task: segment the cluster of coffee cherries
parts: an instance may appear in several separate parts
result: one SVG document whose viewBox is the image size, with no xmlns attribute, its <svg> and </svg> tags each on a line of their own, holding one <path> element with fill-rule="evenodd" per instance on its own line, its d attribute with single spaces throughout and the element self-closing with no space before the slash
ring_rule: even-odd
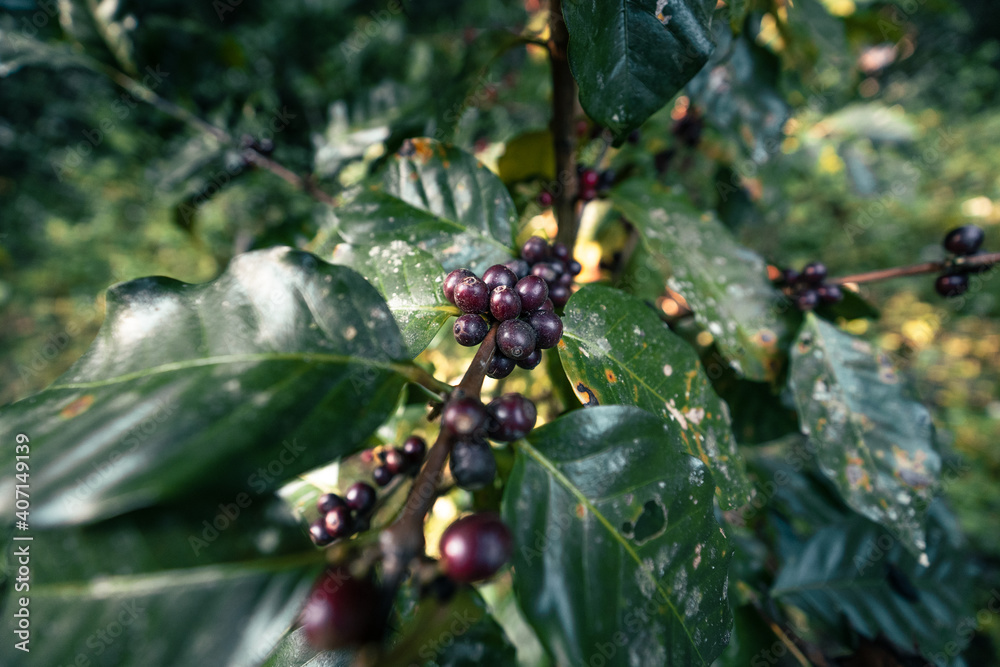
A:
<svg viewBox="0 0 1000 667">
<path fill-rule="evenodd" d="M 378 486 L 383 487 L 387 485 L 398 475 L 412 475 L 418 473 L 427 450 L 427 445 L 424 439 L 416 435 L 411 435 L 403 443 L 401 447 L 389 447 L 367 450 L 362 453 L 362 462 L 369 463 L 378 460 L 378 464 L 373 470 L 373 478 Z"/>
<path fill-rule="evenodd" d="M 343 496 L 333 493 L 323 494 L 317 501 L 318 519 L 311 524 L 309 531 L 313 542 L 319 546 L 326 546 L 339 539 L 345 538 L 367 529 L 370 516 L 376 505 L 376 493 L 374 488 L 363 482 L 355 482 Z"/>
<path fill-rule="evenodd" d="M 965 225 L 948 231 L 942 244 L 948 252 L 958 257 L 965 257 L 978 254 L 983 243 L 985 234 L 982 229 L 975 225 Z M 935 283 L 935 289 L 941 296 L 948 297 L 959 296 L 968 290 L 969 284 L 968 269 L 964 270 L 955 268 L 938 277 Z"/>
<path fill-rule="evenodd" d="M 493 482 L 497 469 L 492 449 L 486 438 L 501 442 L 510 442 L 524 437 L 533 429 L 537 419 L 537 411 L 534 402 L 520 394 L 507 392 L 486 405 L 474 397 L 459 398 L 447 402 L 442 412 L 442 428 L 450 431 L 454 437 L 449 463 L 449 469 L 456 484 L 461 488 L 472 491 L 485 487 Z"/>
<path fill-rule="evenodd" d="M 827 268 L 823 263 L 813 262 L 804 266 L 801 272 L 790 269 L 783 270 L 780 282 L 790 291 L 790 295 L 798 309 L 802 311 L 812 310 L 821 304 L 832 304 L 843 300 L 843 292 L 839 285 L 825 283 L 827 275 Z"/>
</svg>

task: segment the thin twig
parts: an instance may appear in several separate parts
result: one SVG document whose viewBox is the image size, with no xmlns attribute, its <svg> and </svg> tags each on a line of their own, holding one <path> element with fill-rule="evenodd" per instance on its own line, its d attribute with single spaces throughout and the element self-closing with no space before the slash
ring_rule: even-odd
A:
<svg viewBox="0 0 1000 667">
<path fill-rule="evenodd" d="M 859 283 L 867 283 L 907 276 L 940 273 L 951 270 L 980 268 L 987 268 L 1000 262 L 1000 253 L 990 253 L 978 255 L 963 257 L 937 262 L 928 262 L 907 266 L 890 268 L 828 279 L 827 282 L 832 284 Z"/>
</svg>

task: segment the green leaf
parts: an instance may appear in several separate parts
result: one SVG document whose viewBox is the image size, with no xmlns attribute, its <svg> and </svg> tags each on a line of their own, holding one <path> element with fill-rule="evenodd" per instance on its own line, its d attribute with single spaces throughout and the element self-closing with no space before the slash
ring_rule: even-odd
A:
<svg viewBox="0 0 1000 667">
<path fill-rule="evenodd" d="M 633 407 L 604 406 L 570 413 L 538 429 L 517 445 L 517 457 L 503 499 L 503 514 L 514 535 L 514 588 L 526 617 L 559 665 L 590 664 L 592 656 L 603 655 L 608 665 L 710 664 L 727 643 L 732 620 L 728 600 L 728 563 L 731 555 L 726 539 L 714 517 L 712 477 L 705 464 L 687 454 L 677 429 L 658 417 Z"/>
<path fill-rule="evenodd" d="M 781 349 L 790 332 L 784 316 L 790 309 L 789 301 L 768 281 L 765 260 L 737 242 L 729 231 L 710 213 L 701 213 L 684 197 L 666 192 L 656 185 L 647 181 L 631 179 L 611 192 L 612 203 L 640 232 L 644 242 L 651 253 L 668 261 L 673 272 L 668 285 L 686 298 L 698 323 L 711 333 L 720 350 L 740 374 L 751 380 L 774 380 L 781 368 Z"/>
<path fill-rule="evenodd" d="M 333 231 L 349 243 L 382 245 L 401 239 L 429 252 L 448 271 L 461 267 L 467 267 L 480 274 L 491 265 L 511 260 L 517 216 L 513 201 L 500 179 L 472 156 L 456 148 L 428 139 L 413 139 L 406 141 L 400 151 L 389 159 L 381 174 L 355 190 L 344 205 L 334 210 L 336 221 Z M 332 251 L 333 236 L 320 240 L 318 254 L 327 255 Z"/>
<path fill-rule="evenodd" d="M 505 144 L 504 154 L 499 157 L 497 164 L 499 175 L 505 183 L 509 184 L 532 178 L 536 178 L 552 181 L 556 179 L 556 169 L 554 145 L 551 131 L 547 129 L 522 133 Z"/>
<path fill-rule="evenodd" d="M 726 509 L 744 504 L 749 498 L 750 485 L 731 430 L 728 408 L 715 394 L 692 348 L 672 332 L 644 302 L 609 287 L 585 286 L 571 297 L 563 318 L 565 328 L 559 350 L 567 376 L 581 400 L 589 403 L 631 405 L 661 416 L 675 427 L 687 453 L 698 458 L 712 471 L 721 505 Z"/>
<path fill-rule="evenodd" d="M 933 445 L 934 429 L 927 409 L 913 398 L 912 392 L 885 354 L 866 342 L 841 331 L 837 327 L 809 314 L 793 348 L 790 376 L 795 402 L 804 428 L 818 450 L 817 459 L 823 474 L 833 481 L 847 504 L 863 515 L 887 527 L 918 557 L 922 556 L 926 546 L 923 524 L 925 512 L 934 492 L 941 466 L 940 457 Z"/>
<path fill-rule="evenodd" d="M 17 596 L 28 595 L 32 622 L 30 665 L 90 664 L 151 667 L 162 665 L 258 665 L 292 624 L 323 563 L 323 555 L 270 497 L 243 496 L 222 496 L 221 506 L 206 502 L 174 508 L 142 510 L 93 525 L 32 531 L 33 541 L 11 542 L 10 551 L 27 545 L 30 555 L 30 591 L 12 592 L 5 602 L 3 632 L 12 638 Z"/>
<path fill-rule="evenodd" d="M 710 26 L 713 11 L 716 4 L 713 0 L 657 0 L 590 2 L 567 0 L 562 7 L 569 35 L 569 61 L 579 88 L 580 102 L 587 114 L 596 122 L 609 128 L 620 140 L 668 102 L 706 63 L 714 48 Z"/>
<path fill-rule="evenodd" d="M 842 627 L 844 618 L 854 630 L 869 638 L 883 636 L 904 652 L 911 653 L 916 647 L 936 665 L 948 665 L 950 661 L 941 659 L 946 655 L 954 656 L 957 652 L 946 648 L 951 641 L 961 649 L 968 641 L 976 624 L 974 618 L 962 619 L 971 612 L 970 596 L 971 568 L 965 555 L 936 516 L 944 508 L 936 507 L 928 524 L 930 566 L 923 567 L 883 528 L 860 517 L 822 528 L 813 535 L 780 571 L 771 592 L 774 599 L 795 605 L 808 613 L 810 618 L 832 628 Z"/>
<path fill-rule="evenodd" d="M 47 526 L 96 520 L 210 487 L 264 491 L 301 472 L 355 451 L 392 411 L 411 365 L 396 361 L 406 357 L 402 338 L 384 301 L 362 277 L 346 267 L 331 266 L 306 253 L 285 247 L 238 255 L 219 279 L 195 286 L 160 276 L 116 285 L 107 292 L 107 318 L 90 350 L 46 391 L 0 410 L 7 432 L 23 432 L 31 437 L 32 525 Z M 0 508 L 13 512 L 13 449 L 5 450 Z"/>
<path fill-rule="evenodd" d="M 383 246 L 354 246 L 340 243 L 334 250 L 332 263 L 348 266 L 364 276 L 379 292 L 386 301 L 395 318 L 404 339 L 410 357 L 414 358 L 421 353 L 448 319 L 460 312 L 445 299 L 441 287 L 446 274 L 439 263 L 429 253 L 401 241 L 395 241 Z"/>
<path fill-rule="evenodd" d="M 354 663 L 355 652 L 345 649 L 319 652 L 308 643 L 303 628 L 299 628 L 286 635 L 261 667 L 349 667 Z"/>
</svg>

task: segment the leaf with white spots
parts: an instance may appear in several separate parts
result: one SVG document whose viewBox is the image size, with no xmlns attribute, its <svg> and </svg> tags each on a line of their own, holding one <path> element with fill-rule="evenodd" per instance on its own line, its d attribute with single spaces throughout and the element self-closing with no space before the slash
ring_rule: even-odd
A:
<svg viewBox="0 0 1000 667">
<path fill-rule="evenodd" d="M 332 263 L 348 266 L 362 275 L 376 288 L 386 301 L 395 318 L 406 344 L 409 357 L 414 358 L 422 352 L 449 318 L 459 314 L 459 310 L 445 299 L 441 286 L 446 275 L 440 264 L 427 252 L 401 241 L 395 241 L 381 246 L 359 246 L 340 244 L 334 249 Z"/>
<path fill-rule="evenodd" d="M 712 474 L 701 461 L 687 454 L 676 427 L 635 407 L 603 406 L 571 412 L 543 426 L 516 444 L 516 459 L 503 497 L 503 516 L 514 534 L 514 587 L 523 612 L 558 665 L 590 665 L 592 656 L 603 653 L 605 665 L 710 665 L 727 644 L 732 620 L 728 598 L 728 572 L 731 550 L 714 514 Z"/>
<path fill-rule="evenodd" d="M 32 527 L 91 521 L 211 488 L 236 491 L 272 489 L 301 472 L 356 451 L 393 410 L 407 375 L 414 371 L 393 316 L 376 290 L 350 268 L 327 264 L 312 255 L 288 248 L 272 248 L 238 255 L 219 278 L 197 286 L 162 277 L 143 278 L 111 287 L 107 296 L 108 310 L 105 322 L 88 352 L 47 390 L 0 410 L 7 432 L 31 435 Z M 15 496 L 13 448 L 6 448 L 0 478 L 0 509 L 12 517 Z"/>
<path fill-rule="evenodd" d="M 734 240 L 731 232 L 712 214 L 700 212 L 683 196 L 666 192 L 657 184 L 639 179 L 630 179 L 611 192 L 612 203 L 639 231 L 649 252 L 669 262 L 671 273 L 668 285 L 685 298 L 698 323 L 710 332 L 719 348 L 737 372 L 752 380 L 774 380 L 782 368 L 783 349 L 791 333 L 785 317 L 790 313 L 790 303 L 768 280 L 765 260 Z"/>
<path fill-rule="evenodd" d="M 510 195 L 500 179 L 473 156 L 458 149 L 430 139 L 408 139 L 398 153 L 389 158 L 381 173 L 368 180 L 352 192 L 345 203 L 333 210 L 335 225 L 321 234 L 316 253 L 329 257 L 338 238 L 353 244 L 382 245 L 401 240 L 427 251 L 448 271 L 462 267 L 469 268 L 479 274 L 493 264 L 505 262 L 512 258 L 517 219 L 517 212 Z"/>
<path fill-rule="evenodd" d="M 715 393 L 693 349 L 669 329 L 644 302 L 610 287 L 587 285 L 574 294 L 567 305 L 563 319 L 565 329 L 559 348 L 563 369 L 583 403 L 633 405 L 664 418 L 676 432 L 688 453 L 699 458 L 712 471 L 721 505 L 726 509 L 744 504 L 749 498 L 750 484 L 730 426 L 728 409 Z"/>
<path fill-rule="evenodd" d="M 816 449 L 820 470 L 834 483 L 847 504 L 863 515 L 889 529 L 919 558 L 926 549 L 924 526 L 926 510 L 934 494 L 941 468 L 941 459 L 934 446 L 934 429 L 928 410 L 915 399 L 913 390 L 894 368 L 887 355 L 865 342 L 810 314 L 806 321 L 792 350 L 790 380 L 796 405 L 804 428 Z"/>
</svg>

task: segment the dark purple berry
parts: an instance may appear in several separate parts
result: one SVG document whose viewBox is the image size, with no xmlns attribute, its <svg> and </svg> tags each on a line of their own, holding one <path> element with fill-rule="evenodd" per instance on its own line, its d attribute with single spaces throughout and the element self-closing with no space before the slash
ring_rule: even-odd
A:
<svg viewBox="0 0 1000 667">
<path fill-rule="evenodd" d="M 460 268 L 449 273 L 446 277 L 443 283 L 442 289 L 445 296 L 448 301 L 455 304 L 454 293 L 454 289 L 459 282 L 465 278 L 475 276 L 475 274 L 468 269 Z"/>
<path fill-rule="evenodd" d="M 487 311 L 489 306 L 489 291 L 484 282 L 474 276 L 469 276 L 464 278 L 455 285 L 454 293 L 455 305 L 465 313 L 482 313 Z"/>
<path fill-rule="evenodd" d="M 442 413 L 442 427 L 459 436 L 468 436 L 476 433 L 483 428 L 488 417 L 485 407 L 479 400 L 471 397 L 467 397 L 448 401 L 445 406 Z"/>
<path fill-rule="evenodd" d="M 540 277 L 548 283 L 551 283 L 557 280 L 561 272 L 556 269 L 558 268 L 547 262 L 541 262 L 534 265 L 531 270 L 532 275 Z"/>
<path fill-rule="evenodd" d="M 316 649 L 331 650 L 362 643 L 375 637 L 378 614 L 378 592 L 371 581 L 355 579 L 346 569 L 329 569 L 322 575 L 311 593 L 302 613 L 301 620 L 307 640 Z"/>
<path fill-rule="evenodd" d="M 547 258 L 548 254 L 548 243 L 540 237 L 536 236 L 532 236 L 523 245 L 521 251 L 521 257 L 530 264 L 534 264 Z"/>
<path fill-rule="evenodd" d="M 336 507 L 325 514 L 324 521 L 324 525 L 328 534 L 334 539 L 337 539 L 348 536 L 353 532 L 350 509 L 346 505 Z"/>
<path fill-rule="evenodd" d="M 798 294 L 795 299 L 797 308 L 801 311 L 806 311 L 814 309 L 819 304 L 819 296 L 816 290 L 810 290 L 806 290 Z"/>
<path fill-rule="evenodd" d="M 457 318 L 453 328 L 453 332 L 456 340 L 459 344 L 467 347 L 478 345 L 484 340 L 489 331 L 489 325 L 482 316 L 475 314 L 464 314 Z"/>
<path fill-rule="evenodd" d="M 549 296 L 555 306 L 560 308 L 566 305 L 572 293 L 567 285 L 557 283 L 557 284 L 550 286 Z"/>
<path fill-rule="evenodd" d="M 616 173 L 612 170 L 606 170 L 600 174 L 600 177 L 596 188 L 600 191 L 605 191 L 610 189 L 614 185 Z"/>
<path fill-rule="evenodd" d="M 373 487 L 363 482 L 355 482 L 347 491 L 344 497 L 347 505 L 359 515 L 362 516 L 369 514 L 375 506 L 376 500 L 376 492 Z"/>
<path fill-rule="evenodd" d="M 383 487 L 387 485 L 392 480 L 393 476 L 386 466 L 380 465 L 373 470 L 373 478 L 378 486 Z"/>
<path fill-rule="evenodd" d="M 540 348 L 536 348 L 536 350 L 530 355 L 524 359 L 517 361 L 516 365 L 527 370 L 531 370 L 538 366 L 542 358 L 542 353 Z"/>
<path fill-rule="evenodd" d="M 502 322 L 498 327 L 496 335 L 497 346 L 505 356 L 516 361 L 526 358 L 534 351 L 536 344 L 536 335 L 534 330 L 529 324 L 517 319 Z"/>
<path fill-rule="evenodd" d="M 793 286 L 797 284 L 800 280 L 801 276 L 799 272 L 793 269 L 785 269 L 782 273 L 783 283 L 789 286 Z"/>
<path fill-rule="evenodd" d="M 408 466 L 408 462 L 402 452 L 397 447 L 386 451 L 386 457 L 385 464 L 390 473 L 395 475 L 406 472 Z"/>
<path fill-rule="evenodd" d="M 970 255 L 976 253 L 982 245 L 984 238 L 984 232 L 979 226 L 969 224 L 953 229 L 946 234 L 943 243 L 944 248 L 952 253 L 959 255 Z"/>
<path fill-rule="evenodd" d="M 333 539 L 326 530 L 324 518 L 321 517 L 311 524 L 309 530 L 312 541 L 318 546 L 325 546 L 331 543 Z"/>
<path fill-rule="evenodd" d="M 542 191 L 537 197 L 538 204 L 543 207 L 548 207 L 552 206 L 553 202 L 553 197 L 550 193 L 546 191 Z"/>
<path fill-rule="evenodd" d="M 496 474 L 496 462 L 491 447 L 485 440 L 479 439 L 461 440 L 455 442 L 450 457 L 449 466 L 452 476 L 459 487 L 466 490 L 473 491 L 483 488 L 492 483 Z"/>
<path fill-rule="evenodd" d="M 839 285 L 828 285 L 824 284 L 819 286 L 816 290 L 818 296 L 821 302 L 824 303 L 831 304 L 839 302 L 843 299 L 843 293 Z"/>
<path fill-rule="evenodd" d="M 518 280 L 530 274 L 530 265 L 524 259 L 515 259 L 509 261 L 504 265 L 514 273 Z"/>
<path fill-rule="evenodd" d="M 953 297 L 958 296 L 966 292 L 969 286 L 969 277 L 965 274 L 953 274 L 951 275 L 943 275 L 937 278 L 935 284 L 935 288 L 938 294 L 945 297 Z"/>
<path fill-rule="evenodd" d="M 802 271 L 800 278 L 802 282 L 813 285 L 821 284 L 827 276 L 827 269 L 824 264 L 817 262 L 806 264 Z"/>
<path fill-rule="evenodd" d="M 498 349 L 492 356 L 487 368 L 486 375 L 494 379 L 501 379 L 507 377 L 514 369 L 516 365 L 515 361 L 504 356 Z"/>
<path fill-rule="evenodd" d="M 328 493 L 320 496 L 317 501 L 317 509 L 321 515 L 324 515 L 335 507 L 346 505 L 345 501 L 338 494 Z"/>
<path fill-rule="evenodd" d="M 549 349 L 557 345 L 563 333 L 563 324 L 561 318 L 553 312 L 544 310 L 540 310 L 529 314 L 526 319 L 528 323 L 536 333 L 536 346 L 540 349 Z"/>
<path fill-rule="evenodd" d="M 557 284 L 563 285 L 569 287 L 574 281 L 574 276 L 569 272 L 565 272 L 559 276 L 557 280 Z"/>
<path fill-rule="evenodd" d="M 487 269 L 483 276 L 483 281 L 491 292 L 501 285 L 513 288 L 516 283 L 518 278 L 512 270 L 506 266 L 498 264 Z"/>
<path fill-rule="evenodd" d="M 591 188 L 596 188 L 600 177 L 596 171 L 591 169 L 586 169 L 581 173 L 580 180 L 582 189 Z"/>
<path fill-rule="evenodd" d="M 534 428 L 537 418 L 537 411 L 533 402 L 519 393 L 507 393 L 493 400 L 487 407 L 490 417 L 489 438 L 504 442 L 510 442 L 525 437 Z"/>
<path fill-rule="evenodd" d="M 575 260 L 571 260 L 568 264 L 567 269 L 568 273 L 574 276 L 579 275 L 582 270 L 582 266 L 579 262 Z"/>
<path fill-rule="evenodd" d="M 533 275 L 529 275 L 519 280 L 515 286 L 515 290 L 521 299 L 521 304 L 523 312 L 529 312 L 540 308 L 547 298 L 549 298 L 549 289 L 547 283 L 540 277 Z"/>
<path fill-rule="evenodd" d="M 554 312 L 554 305 L 551 299 L 546 299 L 542 306 L 538 310 L 546 311 L 550 312 Z"/>
<path fill-rule="evenodd" d="M 569 261 L 571 257 L 569 248 L 563 242 L 555 242 L 551 248 L 551 254 L 556 258 L 564 262 Z"/>
<path fill-rule="evenodd" d="M 580 191 L 578 195 L 580 200 L 584 202 L 588 202 L 593 200 L 597 197 L 597 193 L 596 188 L 592 187 L 583 187 Z"/>
<path fill-rule="evenodd" d="M 508 320 L 517 318 L 520 314 L 521 310 L 521 299 L 513 288 L 506 286 L 500 286 L 493 290 L 490 297 L 490 311 L 494 318 L 500 321 Z"/>
<path fill-rule="evenodd" d="M 427 450 L 427 445 L 425 440 L 419 436 L 412 435 L 404 441 L 402 448 L 402 452 L 413 467 L 418 467 L 422 463 Z"/>
<path fill-rule="evenodd" d="M 510 531 L 497 514 L 491 513 L 481 513 L 467 516 L 457 520 L 444 531 L 440 543 L 440 548 L 444 569 L 448 576 L 461 583 L 469 583 L 486 579 L 494 575 L 510 558 L 512 549 L 512 537 Z"/>
</svg>

